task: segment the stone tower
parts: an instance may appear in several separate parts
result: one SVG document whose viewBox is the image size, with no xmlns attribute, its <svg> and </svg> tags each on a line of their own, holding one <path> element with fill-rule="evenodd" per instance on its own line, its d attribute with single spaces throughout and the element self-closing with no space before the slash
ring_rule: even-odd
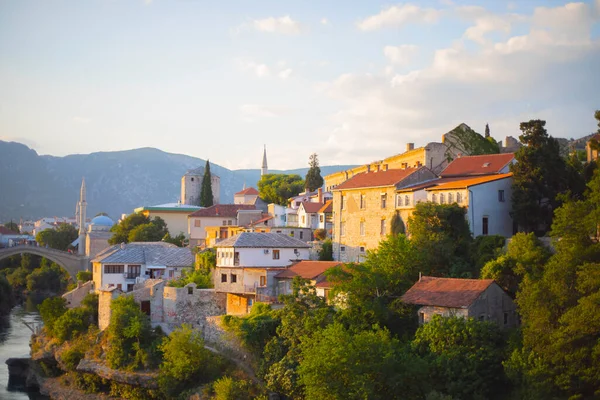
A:
<svg viewBox="0 0 600 400">
<path fill-rule="evenodd" d="M 86 198 L 86 189 L 85 180 L 86 179 L 82 178 L 82 183 L 80 191 L 79 212 L 79 221 L 78 219 L 79 227 L 79 237 L 78 252 L 81 256 L 85 254 L 86 232 L 86 209 L 87 205 Z"/>
<path fill-rule="evenodd" d="M 261 176 L 268 174 L 267 156 L 266 153 L 266 145 L 264 145 L 263 159 L 262 163 L 261 172 Z"/>
<path fill-rule="evenodd" d="M 200 167 L 195 169 L 187 171 L 185 175 L 181 179 L 181 195 L 180 202 L 184 205 L 200 205 L 200 198 L 202 181 L 204 174 L 204 167 Z M 220 179 L 218 176 L 211 172 L 211 185 L 213 196 L 213 204 L 219 204 L 220 196 Z"/>
</svg>

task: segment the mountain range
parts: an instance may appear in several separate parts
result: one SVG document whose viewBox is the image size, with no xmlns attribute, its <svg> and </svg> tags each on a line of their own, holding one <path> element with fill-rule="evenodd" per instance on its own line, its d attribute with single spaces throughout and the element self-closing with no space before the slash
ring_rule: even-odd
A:
<svg viewBox="0 0 600 400">
<path fill-rule="evenodd" d="M 85 177 L 87 190 L 87 217 L 104 212 L 116 220 L 124 213 L 130 213 L 137 207 L 176 202 L 180 199 L 181 178 L 187 170 L 205 166 L 205 160 L 185 155 L 168 153 L 154 148 L 144 148 L 122 151 L 70 155 L 62 157 L 38 155 L 36 151 L 21 143 L 0 141 L 0 222 L 5 222 L 56 216 L 74 216 L 82 178 Z M 233 203 L 233 193 L 240 191 L 244 185 L 257 187 L 257 183 L 260 178 L 260 169 L 231 170 L 210 162 L 211 172 L 219 176 L 221 184 L 220 193 L 222 203 Z M 321 166 L 321 176 L 353 167 L 352 165 Z M 272 170 L 268 172 L 305 175 L 308 167 L 284 171 Z"/>
</svg>

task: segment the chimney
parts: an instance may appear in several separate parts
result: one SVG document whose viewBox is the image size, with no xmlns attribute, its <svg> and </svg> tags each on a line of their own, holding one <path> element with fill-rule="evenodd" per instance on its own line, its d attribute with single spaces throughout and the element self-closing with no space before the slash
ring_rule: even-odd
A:
<svg viewBox="0 0 600 400">
<path fill-rule="evenodd" d="M 406 150 L 407 152 L 413 150 L 414 150 L 414 143 L 407 143 L 406 146 Z"/>
<path fill-rule="evenodd" d="M 371 165 L 367 165 L 367 173 L 371 172 Z"/>
<path fill-rule="evenodd" d="M 376 171 L 374 172 L 379 172 L 380 170 L 380 164 L 376 164 L 375 167 Z"/>
<path fill-rule="evenodd" d="M 320 188 L 319 187 L 317 191 L 318 197 L 318 203 L 323 203 L 323 191 L 321 187 Z"/>
<path fill-rule="evenodd" d="M 388 169 L 388 164 L 383 164 L 382 169 L 383 171 L 387 171 Z"/>
</svg>

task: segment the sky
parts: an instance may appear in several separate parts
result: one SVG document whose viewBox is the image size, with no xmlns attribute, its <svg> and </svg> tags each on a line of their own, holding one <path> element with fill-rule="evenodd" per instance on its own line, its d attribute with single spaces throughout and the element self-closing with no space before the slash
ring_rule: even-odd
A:
<svg viewBox="0 0 600 400">
<path fill-rule="evenodd" d="M 418 146 L 441 139 L 441 135 L 463 122 L 482 134 L 486 123 L 497 140 L 519 135 L 519 122 L 544 118 L 549 135 L 576 139 L 598 129 L 592 113 L 600 107 L 600 0 L 573 3 L 552 0 L 484 1 L 435 0 L 404 3 L 369 1 L 315 1 L 85 0 L 0 0 L 0 140 L 17 141 L 34 148 L 39 154 L 62 155 L 150 147 L 207 159 L 230 169 L 260 168 L 263 145 L 267 146 L 269 165 L 273 170 L 306 167 L 310 154 L 317 152 L 321 165 L 361 164 L 403 152 L 408 141 Z"/>
</svg>

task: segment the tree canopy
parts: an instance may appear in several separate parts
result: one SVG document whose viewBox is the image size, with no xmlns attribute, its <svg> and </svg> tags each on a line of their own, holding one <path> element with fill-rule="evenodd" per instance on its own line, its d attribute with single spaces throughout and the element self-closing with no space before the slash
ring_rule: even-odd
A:
<svg viewBox="0 0 600 400">
<path fill-rule="evenodd" d="M 154 217 L 152 220 L 148 217 L 140 213 L 133 213 L 124 218 L 120 223 L 113 226 L 110 231 L 114 233 L 109 240 L 109 244 L 115 244 L 133 242 L 138 242 L 159 241 L 163 239 L 168 232 L 167 226 L 164 220 L 159 217 Z"/>
<path fill-rule="evenodd" d="M 213 205 L 212 179 L 211 178 L 210 164 L 208 160 L 207 161 L 204 169 L 204 173 L 201 186 L 200 201 L 200 207 L 209 207 Z"/>
<path fill-rule="evenodd" d="M 309 159 L 309 169 L 307 172 L 305 179 L 305 188 L 310 191 L 313 191 L 323 186 L 324 181 L 321 175 L 321 171 L 319 165 L 318 157 L 316 153 L 312 153 Z"/>
<path fill-rule="evenodd" d="M 42 246 L 47 246 L 56 249 L 66 251 L 71 243 L 78 237 L 78 231 L 73 225 L 62 223 L 55 230 L 51 229 L 46 229 L 40 232 L 36 236 L 36 241 Z"/>
<path fill-rule="evenodd" d="M 267 174 L 262 176 L 260 181 L 258 182 L 259 196 L 268 203 L 273 203 L 286 206 L 288 199 L 301 193 L 304 188 L 304 182 L 299 175 L 277 174 Z"/>
<path fill-rule="evenodd" d="M 4 226 L 4 227 L 11 230 L 12 231 L 18 233 L 20 233 L 20 230 L 18 224 L 17 224 L 12 221 L 9 222 L 2 225 Z"/>
</svg>

